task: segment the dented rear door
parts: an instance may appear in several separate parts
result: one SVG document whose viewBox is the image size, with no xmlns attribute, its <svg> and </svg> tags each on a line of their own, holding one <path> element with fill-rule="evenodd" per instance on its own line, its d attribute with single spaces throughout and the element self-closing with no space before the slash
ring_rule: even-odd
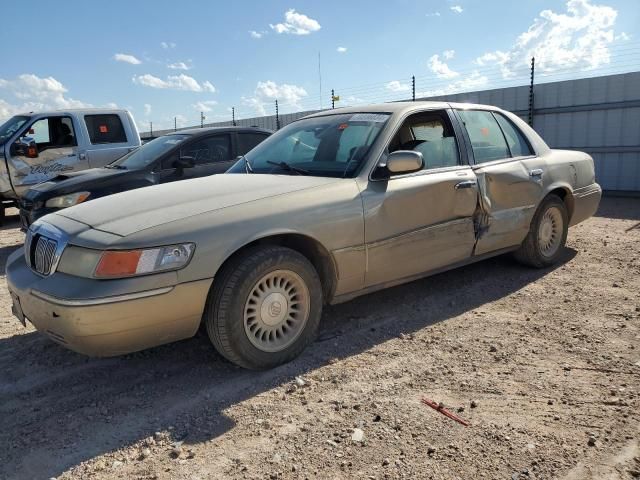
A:
<svg viewBox="0 0 640 480">
<path fill-rule="evenodd" d="M 476 232 L 477 238 L 474 254 L 478 255 L 519 245 L 527 235 L 533 215 L 543 193 L 542 176 L 544 172 L 544 160 L 535 155 L 531 147 L 516 145 L 512 137 L 517 134 L 507 130 L 508 124 L 501 126 L 493 112 L 481 110 L 459 110 L 459 114 L 466 131 L 472 148 L 474 160 L 473 170 L 477 178 L 479 190 L 479 208 L 476 219 Z"/>
</svg>

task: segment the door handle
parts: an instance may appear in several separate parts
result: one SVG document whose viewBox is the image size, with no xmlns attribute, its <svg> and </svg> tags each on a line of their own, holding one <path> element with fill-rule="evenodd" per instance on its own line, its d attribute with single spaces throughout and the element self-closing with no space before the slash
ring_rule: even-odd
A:
<svg viewBox="0 0 640 480">
<path fill-rule="evenodd" d="M 544 172 L 544 170 L 540 168 L 536 169 L 534 169 L 529 171 L 529 175 L 532 177 L 537 177 L 542 176 L 542 175 Z"/>
<path fill-rule="evenodd" d="M 78 156 L 80 160 L 85 160 L 86 158 L 86 154 L 84 153 L 80 153 Z"/>
<path fill-rule="evenodd" d="M 457 190 L 460 189 L 472 188 L 473 187 L 477 184 L 477 182 L 473 180 L 469 180 L 467 181 L 463 181 L 456 184 L 454 188 Z"/>
</svg>

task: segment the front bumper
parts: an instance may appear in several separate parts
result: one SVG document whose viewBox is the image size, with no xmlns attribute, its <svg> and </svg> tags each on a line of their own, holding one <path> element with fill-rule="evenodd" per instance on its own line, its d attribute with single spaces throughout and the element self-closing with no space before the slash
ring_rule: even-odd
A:
<svg viewBox="0 0 640 480">
<path fill-rule="evenodd" d="M 593 216 L 596 212 L 599 206 L 602 194 L 602 190 L 599 184 L 594 183 L 585 187 L 574 190 L 573 195 L 574 207 L 570 222 L 570 226 L 575 225 Z"/>
<path fill-rule="evenodd" d="M 124 354 L 191 337 L 197 332 L 204 310 L 212 279 L 203 280 L 113 295 L 114 287 L 112 282 L 123 282 L 119 280 L 97 281 L 56 273 L 50 277 L 42 277 L 34 273 L 26 264 L 23 253 L 20 249 L 9 257 L 6 273 L 8 286 L 13 298 L 17 297 L 20 309 L 36 329 L 58 343 L 74 351 L 91 356 L 112 356 Z M 62 298 L 49 292 L 52 282 L 56 282 L 58 291 L 62 282 L 74 283 L 67 291 L 83 291 L 78 285 L 82 282 L 97 283 L 86 289 L 92 296 L 74 295 L 74 298 Z M 96 294 L 100 289 L 100 285 L 104 286 L 105 295 Z M 130 288 L 132 279 L 126 279 Z"/>
</svg>

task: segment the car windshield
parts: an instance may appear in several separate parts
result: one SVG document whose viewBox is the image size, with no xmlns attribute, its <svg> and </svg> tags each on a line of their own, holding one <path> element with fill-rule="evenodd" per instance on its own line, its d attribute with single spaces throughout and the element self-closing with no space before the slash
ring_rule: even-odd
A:
<svg viewBox="0 0 640 480">
<path fill-rule="evenodd" d="M 133 170 L 144 168 L 158 159 L 167 152 L 181 143 L 189 137 L 189 135 L 177 134 L 159 137 L 152 140 L 108 165 L 106 167 L 115 168 L 119 168 Z"/>
<path fill-rule="evenodd" d="M 270 137 L 246 154 L 246 159 L 239 160 L 228 172 L 233 173 L 244 173 L 248 170 L 257 173 L 295 174 L 329 177 L 354 177 L 391 114 L 383 113 L 351 113 L 345 114 L 329 115 L 304 119 L 290 124 Z"/>
<path fill-rule="evenodd" d="M 29 120 L 30 116 L 14 116 L 6 122 L 0 126 L 0 144 L 4 143 L 7 140 L 19 129 Z"/>
</svg>

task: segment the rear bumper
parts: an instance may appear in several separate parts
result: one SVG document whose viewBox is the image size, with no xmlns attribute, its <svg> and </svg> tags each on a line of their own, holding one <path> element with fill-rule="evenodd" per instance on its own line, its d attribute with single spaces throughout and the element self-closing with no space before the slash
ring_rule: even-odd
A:
<svg viewBox="0 0 640 480">
<path fill-rule="evenodd" d="M 593 216 L 598 209 L 602 194 L 602 188 L 596 183 L 573 191 L 574 205 L 573 212 L 570 223 L 570 226 L 575 225 Z"/>
<path fill-rule="evenodd" d="M 74 351 L 91 356 L 112 356 L 124 354 L 191 337 L 196 333 L 202 317 L 212 279 L 208 279 L 148 290 L 108 296 L 93 296 L 89 298 L 60 298 L 43 293 L 42 282 L 55 281 L 54 277 L 43 278 L 34 273 L 26 264 L 22 251 L 17 251 L 9 259 L 6 275 L 8 287 L 13 296 L 17 297 L 23 314 L 39 331 L 58 343 Z"/>
</svg>

